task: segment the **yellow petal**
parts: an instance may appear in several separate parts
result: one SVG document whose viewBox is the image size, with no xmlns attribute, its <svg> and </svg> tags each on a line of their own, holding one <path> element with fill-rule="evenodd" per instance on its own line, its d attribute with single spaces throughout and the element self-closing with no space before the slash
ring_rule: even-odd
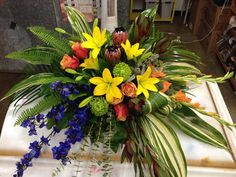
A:
<svg viewBox="0 0 236 177">
<path fill-rule="evenodd" d="M 113 79 L 112 83 L 117 86 L 118 85 L 122 83 L 123 81 L 123 77 L 117 77 L 113 78 Z"/>
<path fill-rule="evenodd" d="M 87 41 L 93 41 L 93 40 L 92 36 L 86 33 L 82 33 L 84 37 L 85 37 Z"/>
<path fill-rule="evenodd" d="M 93 30 L 93 38 L 97 38 L 98 37 L 99 38 L 101 34 L 100 35 L 100 31 L 99 27 L 96 26 Z"/>
<path fill-rule="evenodd" d="M 113 80 L 110 72 L 109 69 L 105 68 L 103 71 L 102 75 L 103 77 L 104 82 L 110 82 L 111 84 L 112 80 Z"/>
<path fill-rule="evenodd" d="M 145 89 L 144 88 L 143 93 L 146 99 L 150 98 L 149 97 L 149 92 Z"/>
<path fill-rule="evenodd" d="M 153 84 L 155 84 L 159 82 L 161 80 L 157 78 L 148 78 L 148 81 Z"/>
<path fill-rule="evenodd" d="M 92 56 L 93 58 L 97 58 L 98 55 L 100 51 L 100 48 L 95 47 L 92 52 Z"/>
<path fill-rule="evenodd" d="M 130 49 L 131 47 L 130 41 L 127 39 L 126 41 L 126 45 L 127 49 Z"/>
<path fill-rule="evenodd" d="M 112 83 L 112 88 L 110 89 L 112 93 L 113 97 L 120 98 L 122 97 L 122 94 L 119 88 L 113 84 Z"/>
<path fill-rule="evenodd" d="M 151 91 L 156 92 L 158 91 L 155 85 L 147 81 L 145 82 L 143 82 L 141 83 L 142 87 Z"/>
<path fill-rule="evenodd" d="M 137 52 L 139 48 L 139 43 L 137 43 L 132 46 L 132 50 L 133 52 Z"/>
<path fill-rule="evenodd" d="M 109 91 L 106 95 L 106 99 L 108 103 L 111 103 L 113 100 L 113 96 L 111 92 Z"/>
<path fill-rule="evenodd" d="M 94 92 L 93 92 L 95 96 L 98 96 L 105 95 L 107 91 L 107 84 L 103 83 L 98 85 L 97 85 L 94 90 Z"/>
<path fill-rule="evenodd" d="M 126 53 L 126 49 L 127 49 L 125 44 L 121 43 L 121 45 L 125 51 Z"/>
<path fill-rule="evenodd" d="M 84 42 L 80 45 L 84 48 L 92 49 L 97 47 L 96 46 L 92 41 L 91 41 L 86 41 Z"/>
<path fill-rule="evenodd" d="M 142 79 L 139 80 L 144 80 L 148 79 L 150 75 L 152 70 L 151 71 L 151 67 L 148 67 L 145 73 L 142 75 Z"/>
<path fill-rule="evenodd" d="M 100 77 L 94 77 L 90 79 L 89 82 L 95 85 L 101 84 L 104 83 L 103 79 Z"/>
<path fill-rule="evenodd" d="M 144 51 L 146 49 L 141 49 L 137 50 L 134 54 L 135 57 L 137 57 L 141 55 Z"/>
<path fill-rule="evenodd" d="M 136 94 L 139 95 L 143 92 L 144 88 L 140 85 L 139 84 L 137 90 Z"/>
</svg>

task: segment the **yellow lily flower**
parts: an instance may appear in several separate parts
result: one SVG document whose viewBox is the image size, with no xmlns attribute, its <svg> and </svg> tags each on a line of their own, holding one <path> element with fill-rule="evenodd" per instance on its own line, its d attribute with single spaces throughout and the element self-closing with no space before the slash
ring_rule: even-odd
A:
<svg viewBox="0 0 236 177">
<path fill-rule="evenodd" d="M 83 48 L 92 49 L 92 56 L 93 58 L 97 58 L 98 55 L 100 51 L 102 46 L 106 43 L 107 40 L 106 35 L 106 29 L 103 30 L 101 34 L 99 27 L 98 29 L 97 25 L 93 30 L 93 32 L 92 36 L 86 33 L 83 33 L 83 35 L 86 39 L 88 41 L 83 42 L 82 45 Z"/>
<path fill-rule="evenodd" d="M 138 84 L 137 95 L 141 95 L 139 94 L 143 93 L 147 100 L 149 98 L 149 94 L 148 90 L 155 92 L 159 91 L 158 90 L 155 85 L 155 84 L 159 82 L 160 80 L 156 78 L 150 77 L 152 70 L 149 66 L 146 71 L 143 75 L 137 75 L 137 82 Z"/>
<path fill-rule="evenodd" d="M 96 96 L 106 95 L 106 99 L 108 103 L 112 103 L 112 102 L 114 99 L 115 98 L 121 99 L 122 98 L 122 94 L 120 89 L 117 86 L 123 82 L 123 77 L 118 77 L 112 78 L 111 71 L 110 73 L 109 69 L 106 68 L 103 70 L 102 77 L 94 77 L 89 80 L 91 84 L 97 85 L 92 93 Z"/>
<path fill-rule="evenodd" d="M 98 58 L 93 58 L 91 53 L 90 51 L 90 55 L 89 58 L 85 59 L 84 62 L 85 63 L 80 64 L 80 67 L 84 67 L 86 69 L 90 69 L 99 70 L 99 67 Z"/>
<path fill-rule="evenodd" d="M 121 45 L 124 49 L 127 57 L 128 59 L 129 60 L 139 56 L 143 53 L 145 49 L 139 49 L 139 43 L 137 43 L 131 46 L 130 41 L 127 39 L 125 44 L 122 43 Z"/>
</svg>

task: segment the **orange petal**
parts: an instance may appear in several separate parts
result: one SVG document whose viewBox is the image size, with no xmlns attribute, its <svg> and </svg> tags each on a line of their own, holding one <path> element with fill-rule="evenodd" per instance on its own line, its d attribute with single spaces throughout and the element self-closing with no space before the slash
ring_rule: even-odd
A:
<svg viewBox="0 0 236 177">
<path fill-rule="evenodd" d="M 171 85 L 171 83 L 167 81 L 165 81 L 161 84 L 163 85 L 163 89 L 159 91 L 164 93 L 169 90 L 169 88 Z"/>
</svg>

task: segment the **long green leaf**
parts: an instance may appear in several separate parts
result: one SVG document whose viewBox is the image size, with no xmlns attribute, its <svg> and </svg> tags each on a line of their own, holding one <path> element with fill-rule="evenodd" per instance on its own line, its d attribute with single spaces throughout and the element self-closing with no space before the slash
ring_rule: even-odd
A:
<svg viewBox="0 0 236 177">
<path fill-rule="evenodd" d="M 69 41 L 66 39 L 61 37 L 56 33 L 48 30 L 43 27 L 36 26 L 34 27 L 29 27 L 28 29 L 35 35 L 43 42 L 48 45 L 56 49 L 59 53 L 63 55 L 63 54 L 67 53 L 68 55 L 71 51 L 71 47 L 69 45 Z"/>
<path fill-rule="evenodd" d="M 65 9 L 67 13 L 70 24 L 74 31 L 77 33 L 80 40 L 83 40 L 84 38 L 82 34 L 83 33 L 85 33 L 92 34 L 91 30 L 85 17 L 80 11 L 72 7 L 68 7 L 68 5 Z"/>
<path fill-rule="evenodd" d="M 57 77 L 55 76 L 51 73 L 41 73 L 39 74 L 33 75 L 30 77 L 18 83 L 11 88 L 5 95 L 1 100 L 2 100 L 16 93 L 29 87 L 31 87 L 37 85 L 48 84 L 57 81 L 61 81 L 63 83 L 72 83 L 76 82 L 72 79 L 67 77 Z"/>
<path fill-rule="evenodd" d="M 171 74 L 178 75 L 187 75 L 192 74 L 203 75 L 199 69 L 198 69 L 194 66 L 190 64 L 182 62 L 165 62 L 163 65 L 164 72 L 169 75 Z"/>
<path fill-rule="evenodd" d="M 226 140 L 225 139 L 221 133 L 215 128 L 206 122 L 202 119 L 193 111 L 189 108 L 185 106 L 182 107 L 182 108 L 175 111 L 169 115 L 170 119 L 170 121 L 182 131 L 186 134 L 194 138 L 203 142 L 214 146 L 220 148 L 228 149 Z"/>
<path fill-rule="evenodd" d="M 187 176 L 187 172 L 186 161 L 182 150 L 179 142 L 178 138 L 172 128 L 165 123 L 160 119 L 156 117 L 152 114 L 147 114 L 146 116 L 141 119 L 141 128 L 142 128 L 151 148 L 153 152 L 159 160 L 158 163 L 159 166 L 163 166 L 162 163 L 165 164 L 166 168 L 166 172 L 168 172 L 171 177 L 185 177 Z"/>
<path fill-rule="evenodd" d="M 13 59 L 18 59 L 23 60 L 29 63 L 34 64 L 50 64 L 51 62 L 51 60 L 60 58 L 63 55 L 58 54 L 57 50 L 53 49 L 54 48 L 45 47 L 37 46 L 39 47 L 35 47 L 22 50 L 10 53 L 11 54 L 6 55 L 6 58 Z"/>
</svg>

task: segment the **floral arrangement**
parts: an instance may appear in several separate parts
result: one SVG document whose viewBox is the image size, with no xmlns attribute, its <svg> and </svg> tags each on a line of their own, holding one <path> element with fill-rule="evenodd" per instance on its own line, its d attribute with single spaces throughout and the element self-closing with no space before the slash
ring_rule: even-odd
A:
<svg viewBox="0 0 236 177">
<path fill-rule="evenodd" d="M 28 98 L 20 105 L 16 106 L 16 111 L 25 106 L 37 100 L 37 104 L 24 110 L 16 121 L 16 124 L 28 129 L 29 136 L 37 135 L 37 129 L 46 128 L 50 133 L 31 143 L 29 147 L 30 151 L 16 164 L 17 169 L 14 176 L 21 177 L 26 169 L 32 166 L 32 160 L 39 157 L 42 146 L 50 146 L 50 142 L 57 133 L 62 132 L 65 136 L 64 141 L 58 142 L 57 146 L 51 147 L 53 158 L 61 161 L 62 166 L 74 161 L 80 161 L 82 154 L 86 153 L 86 147 L 91 146 L 93 151 L 91 164 L 99 163 L 104 172 L 103 176 L 110 176 L 112 167 L 110 156 L 113 152 L 121 151 L 121 162 L 127 161 L 133 163 L 136 175 L 162 177 L 187 177 L 186 161 L 177 136 L 172 126 L 177 128 L 186 134 L 201 141 L 217 147 L 229 150 L 227 142 L 219 131 L 200 118 L 198 113 L 212 117 L 220 123 L 229 127 L 234 126 L 222 120 L 216 113 L 208 112 L 198 103 L 193 102 L 186 94 L 189 89 L 189 83 L 200 83 L 204 81 L 213 82 L 222 82 L 231 77 L 233 73 L 227 73 L 224 77 L 216 78 L 204 74 L 194 66 L 201 63 L 200 58 L 194 53 L 182 48 L 181 41 L 172 34 L 166 34 L 159 31 L 153 22 L 156 15 L 156 8 L 148 9 L 141 13 L 127 30 L 122 27 L 117 28 L 111 33 L 105 30 L 99 30 L 97 18 L 91 28 L 81 13 L 72 7 L 67 7 L 66 12 L 74 32 L 70 33 L 60 28 L 55 28 L 56 32 L 52 32 L 42 27 L 30 27 L 29 30 L 44 43 L 44 45 L 14 52 L 6 56 L 7 58 L 23 60 L 37 66 L 44 66 L 36 70 L 33 75 L 17 84 L 7 92 L 4 99 L 15 94 L 13 99 L 15 106 L 23 98 Z M 71 154 L 70 149 L 75 144 L 81 144 L 81 152 Z M 104 160 L 96 160 L 96 153 L 102 145 Z M 60 170 L 56 169 L 53 173 L 54 177 Z"/>
</svg>

